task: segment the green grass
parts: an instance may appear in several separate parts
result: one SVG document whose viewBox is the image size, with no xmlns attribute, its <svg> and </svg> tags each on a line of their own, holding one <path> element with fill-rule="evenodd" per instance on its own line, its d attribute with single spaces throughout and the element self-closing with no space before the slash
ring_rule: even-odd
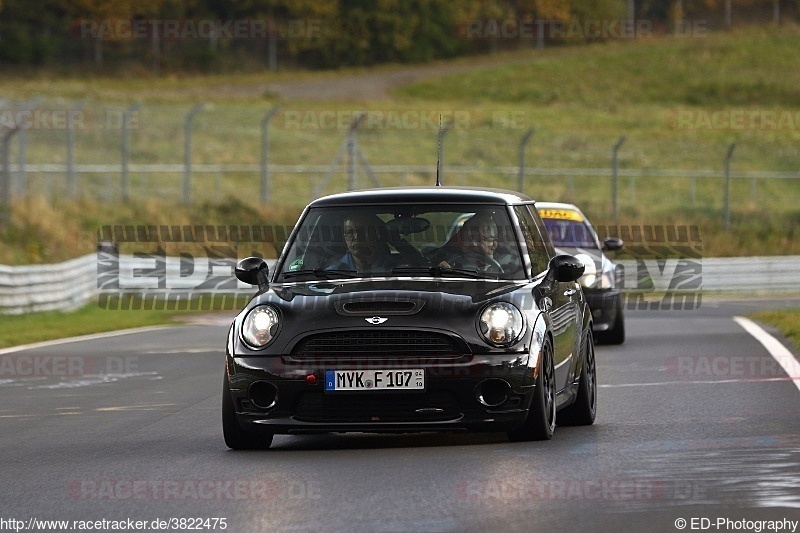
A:
<svg viewBox="0 0 800 533">
<path fill-rule="evenodd" d="M 622 177 L 619 184 L 619 224 L 679 224 L 700 226 L 705 256 L 800 254 L 800 179 L 737 179 L 732 183 L 732 230 L 723 229 L 724 184 L 721 178 L 664 178 L 648 174 L 649 169 L 722 170 L 726 148 L 736 142 L 732 171 L 796 171 L 800 166 L 800 123 L 784 129 L 677 127 L 676 113 L 753 112 L 786 112 L 800 119 L 800 29 L 792 26 L 722 33 L 695 39 L 657 39 L 528 50 L 496 56 L 496 65 L 427 80 L 396 90 L 390 99 L 367 101 L 280 101 L 266 90 L 266 82 L 296 80 L 321 81 L 365 70 L 157 78 L 68 78 L 44 75 L 4 78 L 4 96 L 21 100 L 40 93 L 46 108 L 68 109 L 84 97 L 90 126 L 76 132 L 75 159 L 78 164 L 120 164 L 119 125 L 109 124 L 134 100 L 143 104 L 132 134 L 131 163 L 183 163 L 183 119 L 194 102 L 213 104 L 196 116 L 193 129 L 193 164 L 238 163 L 258 164 L 260 155 L 260 118 L 272 105 L 283 105 L 270 126 L 271 163 L 281 165 L 330 165 L 345 140 L 346 128 L 321 124 L 324 116 L 349 117 L 362 109 L 387 116 L 461 116 L 447 136 L 444 145 L 445 184 L 516 188 L 517 177 L 495 173 L 493 168 L 517 166 L 519 140 L 530 127 L 536 131 L 527 148 L 527 167 L 558 170 L 558 175 L 529 175 L 523 191 L 540 200 L 567 201 L 581 205 L 596 225 L 611 225 L 610 178 L 575 176 L 571 168 L 610 169 L 611 147 L 622 134 L 628 138 L 619 153 L 620 169 L 643 169 L 633 177 Z M 192 207 L 182 206 L 182 172 L 148 175 L 131 172 L 132 204 L 120 203 L 120 172 L 79 175 L 83 201 L 68 200 L 65 176 L 28 172 L 28 191 L 40 196 L 13 205 L 10 226 L 0 231 L 0 264 L 55 262 L 93 251 L 91 235 L 101 226 L 120 224 L 293 224 L 303 206 L 315 195 L 346 190 L 347 180 L 343 163 L 324 189 L 319 187 L 325 173 L 272 173 L 272 197 L 268 206 L 258 206 L 258 173 L 193 174 Z M 431 184 L 435 177 L 436 125 L 385 121 L 360 129 L 357 142 L 371 165 L 424 165 L 427 171 L 378 175 L 383 186 Z M 64 130 L 28 131 L 27 164 L 66 162 Z M 459 174 L 451 170 L 457 166 L 484 168 L 480 174 Z M 362 169 L 356 179 L 357 188 L 371 185 Z"/>
<path fill-rule="evenodd" d="M 530 61 L 474 70 L 468 73 L 448 76 L 400 89 L 398 94 L 429 100 L 440 99 L 523 103 L 530 106 L 561 104 L 612 111 L 628 105 L 754 106 L 800 107 L 800 72 L 796 55 L 797 29 L 752 28 L 729 34 L 711 34 L 706 38 L 683 39 L 667 38 L 561 48 L 542 56 L 531 54 Z"/>
<path fill-rule="evenodd" d="M 792 309 L 790 310 L 780 310 L 759 312 L 751 315 L 751 318 L 770 324 L 779 329 L 783 335 L 787 337 L 794 345 L 796 353 L 800 343 L 800 309 Z"/>
<path fill-rule="evenodd" d="M 91 304 L 73 312 L 43 312 L 20 315 L 2 315 L 0 322 L 0 348 L 81 335 L 154 325 L 174 323 L 177 316 L 186 313 L 178 311 L 134 311 L 108 310 L 102 309 L 95 304 Z"/>
</svg>

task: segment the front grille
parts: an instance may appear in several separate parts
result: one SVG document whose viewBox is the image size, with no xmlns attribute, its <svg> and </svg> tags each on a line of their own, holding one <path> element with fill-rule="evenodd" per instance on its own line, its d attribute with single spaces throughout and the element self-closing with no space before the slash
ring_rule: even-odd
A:
<svg viewBox="0 0 800 533">
<path fill-rule="evenodd" d="M 406 393 L 401 394 L 378 392 L 363 394 L 341 394 L 303 393 L 298 401 L 295 411 L 295 419 L 313 422 L 349 422 L 353 423 L 388 422 L 442 421 L 455 419 L 461 416 L 457 401 L 452 393 L 439 391 L 422 394 Z"/>
<path fill-rule="evenodd" d="M 451 337 L 440 333 L 432 332 L 380 330 L 382 331 L 344 331 L 315 334 L 302 339 L 292 350 L 292 355 L 303 357 L 353 356 L 360 357 L 412 356 L 417 357 L 453 356 L 466 353 L 466 347 Z"/>
</svg>

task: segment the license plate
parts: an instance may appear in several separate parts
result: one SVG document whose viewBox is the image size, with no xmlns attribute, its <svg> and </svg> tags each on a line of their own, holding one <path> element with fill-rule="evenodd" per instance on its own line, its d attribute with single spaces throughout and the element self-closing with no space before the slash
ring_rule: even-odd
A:
<svg viewBox="0 0 800 533">
<path fill-rule="evenodd" d="M 371 391 L 394 390 L 425 390 L 425 373 L 423 369 L 403 369 L 399 370 L 326 370 L 325 391 Z"/>
</svg>

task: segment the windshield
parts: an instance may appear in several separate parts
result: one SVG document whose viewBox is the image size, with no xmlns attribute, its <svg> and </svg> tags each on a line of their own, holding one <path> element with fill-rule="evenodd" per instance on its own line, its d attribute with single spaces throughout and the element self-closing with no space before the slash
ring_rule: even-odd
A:
<svg viewBox="0 0 800 533">
<path fill-rule="evenodd" d="M 403 205 L 381 206 L 319 207 L 310 209 L 301 221 L 293 240 L 289 243 L 284 260 L 277 274 L 277 281 L 304 281 L 308 279 L 326 279 L 362 277 L 407 276 L 466 277 L 471 278 L 524 279 L 524 273 L 519 248 L 508 211 L 504 207 L 469 205 L 428 206 Z"/>
<path fill-rule="evenodd" d="M 555 247 L 560 247 L 599 249 L 599 245 L 593 232 L 586 222 L 569 220 L 542 218 Z"/>
</svg>

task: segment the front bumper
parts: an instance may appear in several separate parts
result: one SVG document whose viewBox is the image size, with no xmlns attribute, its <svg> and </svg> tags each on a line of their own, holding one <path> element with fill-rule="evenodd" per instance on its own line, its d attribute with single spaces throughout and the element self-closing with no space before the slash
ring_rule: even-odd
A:
<svg viewBox="0 0 800 533">
<path fill-rule="evenodd" d="M 614 289 L 590 289 L 584 288 L 584 293 L 592 315 L 593 321 L 593 329 L 594 333 L 607 331 L 614 328 L 618 314 L 622 309 L 622 302 L 621 291 Z"/>
<path fill-rule="evenodd" d="M 429 361 L 299 361 L 286 357 L 228 357 L 230 387 L 237 418 L 244 429 L 255 433 L 291 434 L 300 433 L 335 432 L 506 431 L 523 425 L 533 397 L 534 370 L 528 367 L 528 354 L 498 354 L 500 355 L 465 356 L 449 360 Z M 325 392 L 324 387 L 324 371 L 330 369 L 368 369 L 424 368 L 426 373 L 425 391 Z M 493 386 L 503 390 L 507 383 L 507 390 L 499 397 L 489 398 L 485 391 Z M 260 398 L 252 392 L 259 388 L 274 393 L 274 398 Z M 309 382 L 308 375 L 315 375 L 316 382 Z"/>
</svg>

